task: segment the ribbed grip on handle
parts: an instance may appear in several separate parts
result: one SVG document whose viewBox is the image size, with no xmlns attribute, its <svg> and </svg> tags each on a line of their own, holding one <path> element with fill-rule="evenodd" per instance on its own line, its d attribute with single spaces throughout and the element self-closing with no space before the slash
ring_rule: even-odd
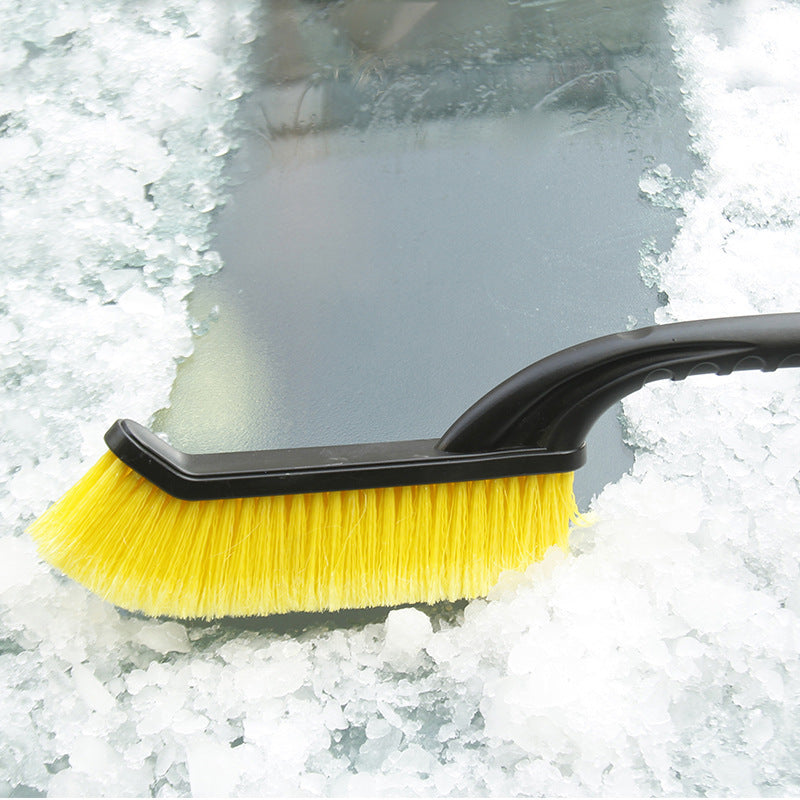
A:
<svg viewBox="0 0 800 800">
<path fill-rule="evenodd" d="M 552 451 L 580 448 L 594 422 L 618 400 L 656 379 L 682 380 L 694 374 L 709 373 L 724 375 L 740 370 L 772 371 L 781 367 L 800 367 L 800 312 L 680 322 L 609 335 L 578 344 L 540 360 L 503 382 L 467 410 L 439 440 L 437 448 L 452 453 L 483 452 L 521 447 L 541 447 Z"/>
</svg>

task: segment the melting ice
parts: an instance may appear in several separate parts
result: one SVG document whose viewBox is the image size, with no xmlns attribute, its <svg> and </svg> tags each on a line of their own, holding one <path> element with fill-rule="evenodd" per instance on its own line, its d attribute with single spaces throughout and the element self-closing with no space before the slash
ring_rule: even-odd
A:
<svg viewBox="0 0 800 800">
<path fill-rule="evenodd" d="M 193 276 L 219 267 L 207 238 L 207 214 L 222 197 L 220 156 L 232 145 L 231 116 L 253 27 L 248 1 L 143 4 L 41 2 L 5 7 L 0 38 L 0 145 L 3 296 L 0 308 L 0 368 L 3 374 L 0 515 L 0 794 L 188 795 L 257 794 L 621 795 L 792 794 L 800 792 L 800 496 L 797 478 L 800 437 L 800 375 L 756 375 L 650 386 L 625 402 L 629 441 L 638 449 L 633 472 L 595 499 L 593 526 L 576 531 L 572 557 L 551 555 L 522 575 L 505 575 L 488 599 L 471 602 L 449 622 L 413 608 L 393 611 L 383 620 L 338 629 L 283 633 L 230 625 L 191 625 L 124 615 L 42 564 L 22 532 L 27 522 L 79 476 L 98 452 L 106 421 L 122 413 L 145 418 L 167 400 L 175 360 L 191 347 L 183 302 Z M 720 4 L 698 0 L 675 0 L 668 13 L 700 167 L 691 186 L 674 185 L 668 163 L 642 175 L 641 193 L 683 209 L 680 230 L 670 252 L 644 255 L 643 272 L 669 299 L 657 321 L 796 309 L 800 295 L 799 115 L 800 7 L 778 0 Z"/>
</svg>

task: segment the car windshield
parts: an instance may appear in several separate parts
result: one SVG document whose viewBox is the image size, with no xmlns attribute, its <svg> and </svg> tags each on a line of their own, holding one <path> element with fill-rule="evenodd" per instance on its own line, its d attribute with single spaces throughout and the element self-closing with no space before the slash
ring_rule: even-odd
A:
<svg viewBox="0 0 800 800">
<path fill-rule="evenodd" d="M 584 339 L 647 323 L 659 300 L 638 275 L 642 248 L 668 248 L 677 216 L 656 190 L 660 164 L 689 175 L 688 135 L 660 1 L 625 0 L 601 6 L 587 1 L 446 3 L 381 0 L 316 3 L 266 2 L 264 21 L 252 58 L 251 87 L 239 115 L 243 145 L 230 163 L 231 197 L 215 221 L 215 245 L 226 267 L 196 286 L 191 304 L 195 318 L 215 320 L 179 372 L 170 403 L 158 422 L 178 446 L 190 451 L 274 448 L 437 437 L 484 392 L 538 358 Z M 591 434 L 596 455 L 578 477 L 580 494 L 587 497 L 630 466 L 614 413 Z"/>
</svg>

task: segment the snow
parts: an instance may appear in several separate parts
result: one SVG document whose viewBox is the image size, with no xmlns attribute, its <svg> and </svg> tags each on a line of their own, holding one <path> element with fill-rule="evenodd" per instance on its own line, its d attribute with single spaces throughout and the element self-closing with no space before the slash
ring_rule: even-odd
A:
<svg viewBox="0 0 800 800">
<path fill-rule="evenodd" d="M 220 158 L 236 143 L 230 125 L 253 27 L 247 0 L 158 4 L 35 2 L 2 10 L 0 65 L 13 79 L 0 82 L 0 160 L 2 164 L 0 338 L 2 446 L 0 450 L 0 793 L 74 795 L 776 795 L 800 793 L 800 564 L 798 450 L 800 443 L 800 375 L 792 371 L 649 385 L 624 403 L 628 436 L 637 453 L 633 470 L 594 499 L 591 526 L 575 529 L 571 556 L 553 552 L 523 575 L 505 574 L 491 595 L 450 613 L 415 607 L 287 627 L 273 621 L 194 623 L 146 619 L 119 611 L 43 565 L 23 531 L 28 522 L 77 478 L 100 451 L 106 422 L 122 415 L 146 419 L 167 401 L 175 362 L 191 349 L 184 302 L 193 277 L 220 267 L 207 239 L 207 213 L 224 199 Z M 674 0 L 667 10 L 700 167 L 691 184 L 677 184 L 667 163 L 646 170 L 639 187 L 643 198 L 682 209 L 681 229 L 668 253 L 643 250 L 642 275 L 669 298 L 656 321 L 796 309 L 800 292 L 798 224 L 800 7 L 780 0 Z"/>
</svg>

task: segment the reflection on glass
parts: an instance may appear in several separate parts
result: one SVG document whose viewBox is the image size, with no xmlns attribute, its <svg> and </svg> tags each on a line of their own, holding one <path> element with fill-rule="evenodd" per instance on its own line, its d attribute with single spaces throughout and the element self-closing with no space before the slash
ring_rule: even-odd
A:
<svg viewBox="0 0 800 800">
<path fill-rule="evenodd" d="M 410 125 L 437 119 L 485 117 L 552 107 L 592 110 L 618 102 L 630 107 L 651 104 L 649 53 L 637 62 L 652 39 L 653 28 L 660 23 L 660 8 L 653 3 L 625 0 L 601 6 L 591 0 L 557 0 L 553 2 L 409 2 L 405 0 L 355 0 L 339 3 L 268 2 L 259 76 L 262 83 L 264 124 L 270 137 L 297 136 L 343 128 L 363 131 L 376 124 Z"/>
</svg>

